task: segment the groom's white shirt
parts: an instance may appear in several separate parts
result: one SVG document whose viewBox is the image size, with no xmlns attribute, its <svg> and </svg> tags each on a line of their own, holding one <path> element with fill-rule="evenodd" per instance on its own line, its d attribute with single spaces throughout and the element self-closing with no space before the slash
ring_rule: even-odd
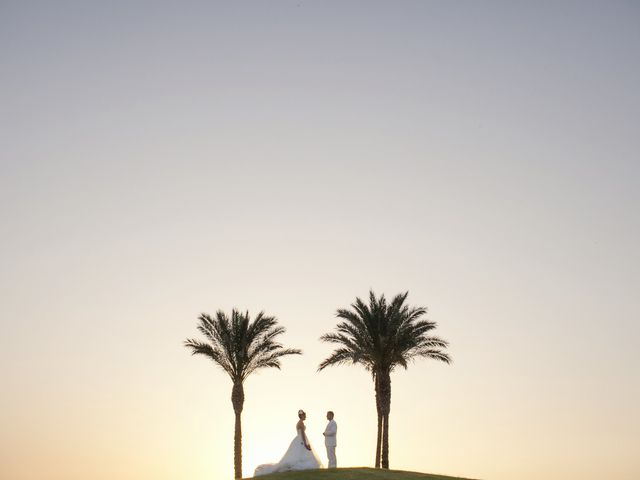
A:
<svg viewBox="0 0 640 480">
<path fill-rule="evenodd" d="M 325 436 L 325 446 L 330 446 L 334 447 L 337 446 L 337 442 L 336 438 L 337 436 L 337 425 L 334 420 L 330 420 L 324 432 Z"/>
</svg>

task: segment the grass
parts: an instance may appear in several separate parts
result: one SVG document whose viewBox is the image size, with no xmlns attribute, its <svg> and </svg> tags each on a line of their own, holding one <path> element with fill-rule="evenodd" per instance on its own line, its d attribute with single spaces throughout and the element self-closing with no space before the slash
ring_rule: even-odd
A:
<svg viewBox="0 0 640 480">
<path fill-rule="evenodd" d="M 266 480 L 471 480 L 457 477 L 394 470 L 390 470 L 367 468 L 339 468 L 337 469 L 330 469 L 308 470 L 277 473 L 260 477 Z"/>
</svg>

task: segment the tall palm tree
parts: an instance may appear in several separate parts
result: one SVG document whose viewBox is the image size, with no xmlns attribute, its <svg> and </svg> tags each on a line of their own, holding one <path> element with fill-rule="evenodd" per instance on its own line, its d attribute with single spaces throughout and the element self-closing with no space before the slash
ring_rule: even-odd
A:
<svg viewBox="0 0 640 480">
<path fill-rule="evenodd" d="M 374 385 L 378 418 L 375 467 L 389 468 L 389 418 L 391 402 L 391 374 L 399 365 L 407 370 L 409 361 L 422 357 L 450 363 L 452 358 L 444 352 L 449 342 L 434 336 L 428 333 L 436 327 L 436 323 L 423 318 L 427 311 L 424 307 L 411 307 L 405 304 L 408 292 L 397 295 L 388 304 L 383 294 L 378 298 L 370 290 L 368 306 L 358 297 L 349 309 L 338 309 L 336 315 L 341 321 L 337 325 L 334 332 L 323 335 L 320 340 L 337 345 L 333 353 L 320 364 L 318 370 L 322 370 L 329 366 L 345 364 L 359 364 L 372 374 Z"/>
<path fill-rule="evenodd" d="M 252 322 L 248 312 L 242 313 L 233 308 L 230 318 L 220 310 L 216 312 L 215 318 L 203 313 L 199 317 L 198 329 L 206 338 L 205 342 L 194 339 L 187 339 L 184 344 L 192 353 L 207 356 L 228 374 L 233 383 L 231 398 L 235 415 L 234 446 L 234 464 L 235 478 L 242 478 L 242 440 L 241 417 L 244 401 L 243 383 L 251 373 L 264 368 L 280 368 L 280 357 L 302 354 L 301 350 L 286 348 L 276 341 L 277 337 L 285 332 L 285 328 L 277 325 L 277 319 L 260 312 Z"/>
</svg>

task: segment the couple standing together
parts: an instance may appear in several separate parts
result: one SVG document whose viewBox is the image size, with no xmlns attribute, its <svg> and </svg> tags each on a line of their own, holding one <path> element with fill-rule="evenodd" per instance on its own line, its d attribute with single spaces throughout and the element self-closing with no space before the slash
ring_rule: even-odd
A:
<svg viewBox="0 0 640 480">
<path fill-rule="evenodd" d="M 311 446 L 305 432 L 306 428 L 304 422 L 306 418 L 306 414 L 303 410 L 299 410 L 298 413 L 299 420 L 296 425 L 297 434 L 291 443 L 288 449 L 280 461 L 274 464 L 267 464 L 259 465 L 254 472 L 254 476 L 258 476 L 278 472 L 297 470 L 315 469 L 322 468 L 322 464 L 318 456 Z M 334 419 L 334 413 L 329 411 L 326 418 L 329 422 L 324 432 L 327 455 L 329 461 L 328 468 L 336 468 L 337 464 L 336 455 L 335 451 L 336 447 L 337 425 Z"/>
</svg>

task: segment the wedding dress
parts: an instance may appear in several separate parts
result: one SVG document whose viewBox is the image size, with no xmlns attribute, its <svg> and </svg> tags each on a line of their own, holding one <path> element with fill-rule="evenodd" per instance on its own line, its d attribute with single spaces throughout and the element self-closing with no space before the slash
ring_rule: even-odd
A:
<svg viewBox="0 0 640 480">
<path fill-rule="evenodd" d="M 307 450 L 304 444 L 304 432 L 307 427 L 303 425 L 301 429 L 297 429 L 297 435 L 292 441 L 288 449 L 280 461 L 274 464 L 262 464 L 257 467 L 254 473 L 254 477 L 272 473 L 296 470 L 302 470 L 324 468 L 317 454 L 313 449 Z"/>
</svg>

